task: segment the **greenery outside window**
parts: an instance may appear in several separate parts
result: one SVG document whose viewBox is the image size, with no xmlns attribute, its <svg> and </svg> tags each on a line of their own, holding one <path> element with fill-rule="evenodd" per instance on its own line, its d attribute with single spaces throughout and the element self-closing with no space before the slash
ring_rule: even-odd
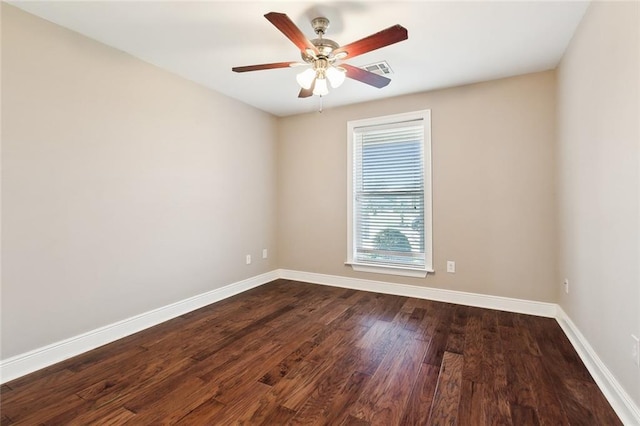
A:
<svg viewBox="0 0 640 426">
<path fill-rule="evenodd" d="M 348 122 L 348 262 L 355 270 L 422 277 L 432 270 L 431 173 L 430 110 Z"/>
</svg>

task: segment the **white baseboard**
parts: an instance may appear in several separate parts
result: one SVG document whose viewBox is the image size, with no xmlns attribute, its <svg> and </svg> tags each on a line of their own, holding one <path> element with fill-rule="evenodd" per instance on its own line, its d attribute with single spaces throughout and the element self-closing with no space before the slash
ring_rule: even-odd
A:
<svg viewBox="0 0 640 426">
<path fill-rule="evenodd" d="M 557 312 L 556 319 L 590 373 L 594 380 L 622 421 L 626 425 L 640 425 L 640 409 L 628 394 L 603 362 L 589 343 L 569 317 L 560 306 L 557 306 Z"/>
<path fill-rule="evenodd" d="M 556 304 L 472 293 L 425 287 L 410 285 L 329 275 L 281 269 L 280 274 L 281 278 L 306 282 L 373 292 L 397 295 L 472 306 L 553 318 L 556 314 Z"/>
<path fill-rule="evenodd" d="M 43 368 L 130 335 L 192 311 L 264 284 L 279 278 L 277 270 L 253 277 L 192 297 L 176 302 L 76 336 L 0 361 L 0 383 L 4 383 L 19 377 Z"/>
</svg>

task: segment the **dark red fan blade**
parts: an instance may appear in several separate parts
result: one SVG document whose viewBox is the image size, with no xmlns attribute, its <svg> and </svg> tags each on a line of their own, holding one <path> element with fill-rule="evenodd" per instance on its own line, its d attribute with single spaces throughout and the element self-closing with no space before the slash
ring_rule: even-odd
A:
<svg viewBox="0 0 640 426">
<path fill-rule="evenodd" d="M 391 80 L 383 76 L 378 75 L 360 68 L 356 67 L 346 64 L 340 64 L 340 67 L 346 68 L 346 76 L 352 79 L 354 79 L 378 88 L 382 88 L 389 84 Z"/>
<path fill-rule="evenodd" d="M 288 38 L 303 52 L 307 49 L 311 49 L 315 54 L 319 53 L 317 49 L 305 36 L 301 31 L 290 19 L 286 14 L 274 12 L 270 12 L 263 16 L 268 20 Z"/>
<path fill-rule="evenodd" d="M 278 63 L 261 64 L 255 65 L 245 66 L 233 67 L 231 71 L 238 72 L 244 72 L 262 70 L 282 68 L 286 68 L 299 63 L 297 62 L 280 62 Z"/>
<path fill-rule="evenodd" d="M 301 89 L 298 96 L 300 98 L 305 98 L 309 97 L 313 95 L 313 91 L 315 86 L 315 79 L 314 79 L 311 87 L 308 89 L 301 88 Z"/>
<path fill-rule="evenodd" d="M 408 33 L 406 29 L 400 25 L 396 25 L 359 40 L 336 49 L 333 53 L 335 55 L 341 52 L 346 52 L 349 59 L 359 55 L 387 46 L 408 39 Z"/>
</svg>

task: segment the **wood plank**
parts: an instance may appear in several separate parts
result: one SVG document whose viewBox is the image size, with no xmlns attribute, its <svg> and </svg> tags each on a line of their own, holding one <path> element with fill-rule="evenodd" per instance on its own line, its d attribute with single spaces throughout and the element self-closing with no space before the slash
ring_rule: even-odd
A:
<svg viewBox="0 0 640 426">
<path fill-rule="evenodd" d="M 119 406 L 104 405 L 102 407 L 83 412 L 73 419 L 63 424 L 72 425 L 104 425 L 115 426 L 124 424 L 135 417 L 135 413 L 132 412 L 123 407 Z"/>
<path fill-rule="evenodd" d="M 302 345 L 294 350 L 294 351 L 272 368 L 259 379 L 259 381 L 270 386 L 274 385 L 289 373 L 289 371 L 303 361 L 310 352 L 318 345 L 312 341 L 305 341 Z"/>
<path fill-rule="evenodd" d="M 510 406 L 507 387 L 507 372 L 506 365 L 504 360 L 502 344 L 498 332 L 498 317 L 495 311 L 483 313 L 483 361 L 484 381 L 486 385 L 484 388 L 484 424 L 489 425 L 508 425 L 512 424 Z"/>
<path fill-rule="evenodd" d="M 342 299 L 348 299 L 352 296 L 358 293 L 358 291 L 353 289 L 345 289 L 343 293 L 339 296 Z"/>
<path fill-rule="evenodd" d="M 413 331 L 414 338 L 424 340 L 430 342 L 435 335 L 439 320 L 442 316 L 446 305 L 435 302 L 420 300 L 420 307 L 416 309 L 424 309 L 425 314 L 420 324 L 417 329 Z"/>
<path fill-rule="evenodd" d="M 250 343 L 247 351 L 243 351 L 229 358 L 221 357 L 224 362 L 216 362 L 217 366 L 215 369 L 203 368 L 206 373 L 199 376 L 205 381 L 211 384 L 211 388 L 215 390 L 215 395 L 218 400 L 224 403 L 230 403 L 238 398 L 241 398 L 248 388 L 253 386 L 254 382 L 265 375 L 265 370 L 273 369 L 274 361 L 280 359 L 290 353 L 298 343 L 292 339 L 294 335 L 300 337 L 308 334 L 309 339 L 322 325 L 313 322 L 310 327 L 305 327 L 304 323 L 299 321 L 293 316 L 283 324 L 287 330 L 282 330 L 278 328 L 270 330 L 267 334 L 262 336 L 266 342 L 259 340 Z M 283 345 L 280 341 L 283 336 L 288 336 Z M 255 343 L 260 343 L 259 349 L 253 349 Z M 246 339 L 253 338 L 253 335 L 248 335 Z"/>
<path fill-rule="evenodd" d="M 190 358 L 181 359 L 156 357 L 143 359 L 146 363 L 123 369 L 110 379 L 101 380 L 87 387 L 78 389 L 77 395 L 88 401 L 92 401 L 97 408 L 108 403 L 123 402 L 142 394 L 147 394 L 155 386 L 159 386 L 167 378 L 186 370 L 195 365 L 195 361 Z"/>
<path fill-rule="evenodd" d="M 453 314 L 454 305 L 445 304 L 438 314 L 434 322 L 437 324 L 433 333 L 427 353 L 425 357 L 425 362 L 436 367 L 440 368 L 447 343 L 448 336 Z"/>
<path fill-rule="evenodd" d="M 468 307 L 459 305 L 457 305 L 453 311 L 453 317 L 450 326 L 445 349 L 448 352 L 464 354 L 464 349 L 466 329 L 468 318 Z"/>
<path fill-rule="evenodd" d="M 544 367 L 542 359 L 540 357 L 524 354 L 523 356 L 525 368 L 528 370 L 528 375 L 532 384 L 532 388 L 536 398 L 538 418 L 542 424 L 557 425 L 569 425 L 570 423 L 563 409 L 557 394 L 557 390 L 551 378 Z"/>
<path fill-rule="evenodd" d="M 457 424 L 458 416 L 458 408 L 460 400 L 462 380 L 462 371 L 464 359 L 463 355 L 450 352 L 445 352 L 443 358 L 430 415 L 427 425 Z"/>
<path fill-rule="evenodd" d="M 536 410 L 531 407 L 526 406 L 522 406 L 515 404 L 511 404 L 512 421 L 514 425 L 527 425 L 536 426 L 540 425 Z"/>
<path fill-rule="evenodd" d="M 522 351 L 534 356 L 542 356 L 537 342 L 533 336 L 531 330 L 531 322 L 534 317 L 522 314 L 514 314 L 514 321 L 519 336 L 519 340 L 522 346 Z"/>
<path fill-rule="evenodd" d="M 419 372 L 429 343 L 422 340 L 408 338 L 404 339 L 400 338 L 395 343 L 374 374 L 368 382 L 363 392 L 351 411 L 353 416 L 366 421 L 384 424 L 398 424 L 402 419 L 409 394 L 406 390 L 414 387 Z"/>
<path fill-rule="evenodd" d="M 485 400 L 486 394 L 484 390 L 486 384 L 471 381 L 463 378 L 462 381 L 460 393 L 460 399 L 458 407 L 458 424 L 463 425 L 470 425 L 481 421 L 486 418 L 485 407 Z M 467 357 L 465 354 L 465 363 Z"/>
<path fill-rule="evenodd" d="M 390 323 L 385 321 L 380 321 L 374 323 L 363 336 L 363 337 L 356 342 L 356 347 L 361 348 L 361 358 L 357 363 L 355 370 L 370 376 L 376 372 L 380 364 L 387 354 L 398 337 L 397 331 L 399 330 L 399 325 Z"/>
<path fill-rule="evenodd" d="M 219 416 L 219 414 L 225 406 L 225 405 L 218 401 L 214 398 L 210 398 L 195 408 L 178 420 L 175 424 L 183 426 L 189 425 L 198 426 L 206 424 L 211 424 L 214 419 Z"/>
<path fill-rule="evenodd" d="M 409 330 L 415 332 L 421 329 L 424 319 L 426 315 L 426 310 L 422 308 L 415 307 L 412 311 L 404 327 Z"/>
<path fill-rule="evenodd" d="M 529 323 L 533 334 L 540 349 L 541 355 L 543 357 L 548 368 L 561 376 L 571 376 L 583 381 L 588 382 L 592 381 L 591 376 L 557 322 L 551 318 L 532 318 Z"/>
<path fill-rule="evenodd" d="M 512 313 L 503 311 L 496 311 L 499 326 L 512 327 L 514 327 L 514 322 L 513 320 L 514 316 Z"/>
<path fill-rule="evenodd" d="M 20 422 L 37 412 L 43 410 L 53 407 L 65 396 L 69 397 L 73 400 L 80 399 L 76 396 L 71 394 L 56 394 L 57 388 L 69 388 L 75 377 L 75 373 L 65 370 L 57 371 L 54 369 L 50 376 L 46 376 L 42 377 L 35 382 L 33 386 L 20 386 L 16 388 L 11 392 L 4 396 L 1 402 L 2 413 L 8 417 L 14 422 Z"/>
<path fill-rule="evenodd" d="M 345 419 L 341 424 L 341 426 L 369 426 L 371 422 L 364 421 L 366 420 L 359 419 L 350 415 L 345 418 Z"/>
<path fill-rule="evenodd" d="M 563 379 L 563 389 L 572 397 L 566 399 L 563 404 L 570 412 L 570 419 L 574 421 L 572 424 L 576 423 L 579 417 L 584 419 L 587 415 L 589 419 L 594 419 L 592 424 L 621 425 L 623 424 L 609 405 L 605 403 L 604 395 L 600 392 L 596 384 L 592 382 L 586 382 L 576 379 Z M 579 412 L 576 412 L 576 408 L 579 408 Z M 572 401 L 575 403 L 568 403 Z"/>
<path fill-rule="evenodd" d="M 300 370 L 297 374 L 292 377 L 290 382 L 287 386 L 283 387 L 284 391 L 278 389 L 281 402 L 281 405 L 296 411 L 301 410 L 304 404 L 311 399 L 311 404 L 319 404 L 323 397 L 328 397 L 330 391 L 338 386 L 345 381 L 348 371 L 344 368 L 332 368 L 331 363 L 323 363 L 319 365 L 310 363 L 309 368 Z M 312 412 L 315 410 L 308 410 Z"/>
<path fill-rule="evenodd" d="M 380 321 L 393 321 L 396 316 L 400 311 L 407 300 L 407 298 L 401 296 L 381 295 L 380 300 L 383 307 L 379 313 L 377 319 Z"/>
<path fill-rule="evenodd" d="M 191 357 L 197 361 L 201 361 L 211 356 L 222 349 L 232 344 L 236 341 L 246 336 L 255 332 L 270 322 L 295 308 L 291 305 L 286 305 L 275 311 L 266 314 L 253 320 L 246 326 L 229 336 L 224 338 L 220 341 L 200 351 Z"/>
<path fill-rule="evenodd" d="M 63 415 L 69 411 L 81 406 L 86 406 L 86 401 L 75 395 L 67 395 L 67 396 L 59 398 L 45 410 L 35 410 L 30 412 L 22 413 L 19 417 L 14 415 L 10 412 L 4 414 L 8 415 L 13 422 L 28 425 L 42 424 L 46 423 L 53 424 L 61 424 L 68 423 L 68 421 L 56 421 L 65 417 Z"/>
<path fill-rule="evenodd" d="M 531 332 L 538 344 L 544 361 L 543 366 L 546 373 L 545 379 L 549 386 L 553 387 L 562 410 L 570 424 L 621 424 L 611 406 L 603 403 L 604 397 L 600 391 L 596 391 L 594 396 L 597 400 L 591 401 L 585 397 L 581 390 L 595 385 L 592 378 L 555 320 L 547 318 L 531 318 Z M 607 421 L 603 423 L 598 420 L 598 414 Z M 575 382 L 578 386 L 572 386 Z"/>
<path fill-rule="evenodd" d="M 327 425 L 334 424 L 340 424 L 346 420 L 349 416 L 349 408 L 356 402 L 363 391 L 371 376 L 355 371 L 349 378 L 343 386 L 332 399 L 328 408 L 322 413 L 323 417 L 318 423 Z"/>
<path fill-rule="evenodd" d="M 286 376 L 272 387 L 272 391 L 265 395 L 260 405 L 264 407 L 270 404 L 277 404 L 296 411 L 302 410 L 305 403 L 309 402 L 306 410 L 313 414 L 327 402 L 321 400 L 328 397 L 342 381 L 346 381 L 346 375 L 352 370 L 351 366 L 359 356 L 359 351 L 354 342 L 367 332 L 367 327 L 360 327 L 358 331 L 345 334 L 334 332 L 323 341 L 312 354 L 316 356 L 303 361 Z M 269 417 L 269 409 L 261 408 L 261 416 Z"/>
<path fill-rule="evenodd" d="M 359 355 L 359 349 L 354 348 L 338 360 L 328 369 L 323 371 L 315 385 L 310 390 L 306 399 L 304 397 L 301 392 L 295 394 L 299 399 L 305 399 L 301 406 L 297 411 L 296 416 L 292 419 L 293 424 L 302 423 L 313 424 L 321 421 L 329 405 L 331 405 L 335 396 L 340 394 L 341 389 L 348 383 L 352 376 L 353 367 Z M 291 404 L 290 398 L 286 403 Z"/>
<path fill-rule="evenodd" d="M 419 372 L 417 378 L 410 395 L 404 415 L 400 423 L 402 425 L 422 425 L 427 424 L 436 388 L 440 369 L 432 365 L 423 363 Z"/>
<path fill-rule="evenodd" d="M 482 383 L 485 381 L 484 374 L 486 370 L 484 370 L 484 355 L 483 344 L 484 342 L 482 330 L 482 312 L 476 308 L 472 309 L 470 307 L 468 320 L 465 328 L 464 341 L 464 350 L 465 360 L 463 368 L 463 379 L 475 383 Z"/>
<path fill-rule="evenodd" d="M 246 394 L 251 397 L 239 399 L 230 404 L 218 415 L 214 417 L 215 422 L 211 422 L 211 424 L 228 424 L 233 423 L 238 424 L 255 425 L 264 424 L 265 420 L 270 416 L 272 411 L 278 406 L 278 402 L 271 392 L 269 386 L 258 382 L 258 386 L 250 388 Z"/>
<path fill-rule="evenodd" d="M 230 404 L 240 398 L 243 398 L 248 389 L 254 387 L 255 383 L 259 383 L 258 378 L 262 376 L 264 372 L 264 365 L 267 360 L 275 354 L 278 358 L 284 355 L 282 348 L 275 346 L 271 352 L 263 352 L 241 367 L 240 365 L 222 375 L 218 378 L 212 379 L 216 393 L 216 397 L 222 402 L 226 404 Z M 287 353 L 291 348 L 286 349 Z"/>
<path fill-rule="evenodd" d="M 250 425 L 263 423 L 256 416 L 256 412 L 261 408 L 266 408 L 269 412 L 273 407 L 274 401 L 269 401 L 269 405 L 261 407 L 260 402 L 264 400 L 264 396 L 270 391 L 270 387 L 259 382 L 255 382 L 253 386 L 247 389 L 243 397 L 231 402 L 215 412 L 215 414 L 211 416 L 211 420 L 204 424 L 218 425 L 237 424 L 243 424 Z"/>
<path fill-rule="evenodd" d="M 367 332 L 369 328 L 365 326 L 356 326 L 347 333 L 339 332 L 343 329 L 338 329 L 329 335 L 318 344 L 311 352 L 308 356 L 308 361 L 318 364 L 322 364 L 328 359 L 337 359 L 343 354 L 349 351 Z"/>
<path fill-rule="evenodd" d="M 139 424 L 151 424 L 160 422 L 173 423 L 180 419 L 200 405 L 211 398 L 211 391 L 199 377 L 180 377 L 167 380 L 162 387 L 156 388 L 154 392 L 139 395 L 138 397 L 126 402 L 123 407 L 136 414 L 134 421 Z"/>
<path fill-rule="evenodd" d="M 326 325 L 331 323 L 339 317 L 344 314 L 345 311 L 351 307 L 351 305 L 344 303 L 337 303 L 329 305 L 329 307 L 316 321 L 322 324 Z"/>
<path fill-rule="evenodd" d="M 280 425 L 289 424 L 289 419 L 290 421 L 297 412 L 281 405 L 277 405 L 275 408 L 270 411 L 264 420 L 261 424 L 264 425 Z"/>
<path fill-rule="evenodd" d="M 512 425 L 512 419 L 510 405 L 506 387 L 498 386 L 497 388 L 495 384 L 486 384 L 484 388 L 483 405 L 484 416 L 479 423 L 489 425 Z"/>
<path fill-rule="evenodd" d="M 512 406 L 515 405 L 523 407 L 530 407 L 535 409 L 537 402 L 535 394 L 532 388 L 531 379 L 529 375 L 524 361 L 518 352 L 511 351 L 505 351 L 504 355 L 507 372 L 507 389 L 509 400 Z"/>
</svg>

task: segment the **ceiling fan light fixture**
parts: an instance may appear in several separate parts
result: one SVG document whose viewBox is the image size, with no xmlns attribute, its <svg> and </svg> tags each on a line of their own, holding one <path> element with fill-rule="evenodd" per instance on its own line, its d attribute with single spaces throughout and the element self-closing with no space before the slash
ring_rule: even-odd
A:
<svg viewBox="0 0 640 426">
<path fill-rule="evenodd" d="M 298 83 L 302 88 L 307 90 L 310 89 L 316 76 L 316 70 L 309 68 L 304 71 L 296 75 L 296 79 Z"/>
<path fill-rule="evenodd" d="M 326 76 L 330 83 L 333 88 L 337 88 L 341 86 L 345 79 L 346 75 L 346 71 L 344 68 L 340 67 L 329 66 L 326 72 Z"/>
<path fill-rule="evenodd" d="M 326 78 L 322 78 L 318 77 L 315 81 L 315 86 L 313 90 L 313 94 L 317 96 L 326 96 L 329 92 Z"/>
</svg>

